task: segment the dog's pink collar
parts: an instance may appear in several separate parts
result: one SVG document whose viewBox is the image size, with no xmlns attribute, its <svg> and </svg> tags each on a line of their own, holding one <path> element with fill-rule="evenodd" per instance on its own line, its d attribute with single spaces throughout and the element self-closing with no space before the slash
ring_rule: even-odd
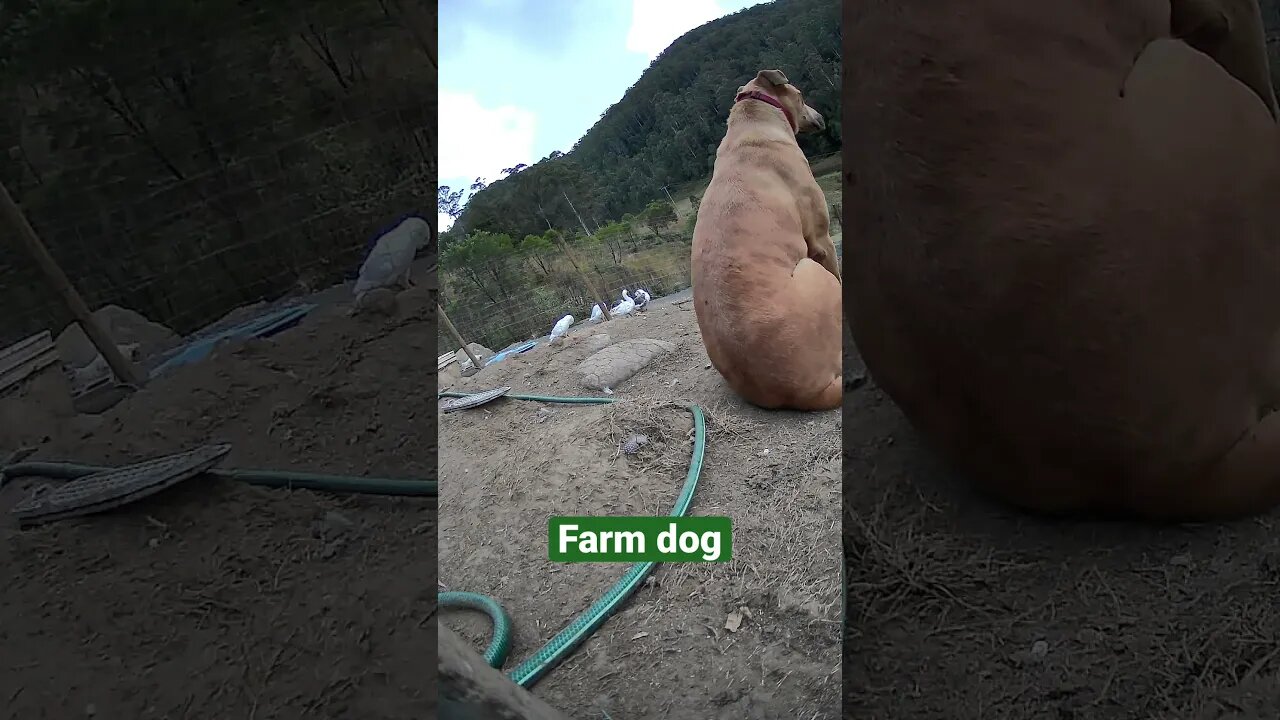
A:
<svg viewBox="0 0 1280 720">
<path fill-rule="evenodd" d="M 797 132 L 797 125 L 791 113 L 774 97 L 758 90 L 750 90 L 738 94 L 735 98 L 735 103 L 748 99 L 758 100 L 774 106 L 782 111 L 793 131 Z"/>
</svg>

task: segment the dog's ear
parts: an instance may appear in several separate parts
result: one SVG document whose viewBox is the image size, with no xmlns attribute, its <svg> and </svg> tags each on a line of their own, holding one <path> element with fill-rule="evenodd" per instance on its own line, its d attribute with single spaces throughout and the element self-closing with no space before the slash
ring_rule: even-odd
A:
<svg viewBox="0 0 1280 720">
<path fill-rule="evenodd" d="M 763 70 L 758 73 L 756 80 L 764 82 L 774 86 L 780 86 L 788 84 L 788 79 L 782 71 L 774 69 L 775 70 Z"/>
</svg>

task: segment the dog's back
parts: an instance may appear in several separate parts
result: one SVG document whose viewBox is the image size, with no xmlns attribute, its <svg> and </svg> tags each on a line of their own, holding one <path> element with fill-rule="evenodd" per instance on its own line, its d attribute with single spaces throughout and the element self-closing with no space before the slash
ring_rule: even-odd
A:
<svg viewBox="0 0 1280 720">
<path fill-rule="evenodd" d="M 800 148 L 793 142 L 760 142 L 757 132 L 768 134 L 778 128 L 757 129 L 748 122 L 735 123 L 731 114 L 730 129 L 719 149 L 712 180 L 700 203 L 693 241 L 691 268 L 698 324 L 710 359 L 734 390 L 751 402 L 766 408 L 829 409 L 840 404 L 841 339 L 841 300 L 836 277 L 809 259 L 805 234 L 816 222 L 824 239 L 828 234 L 825 199 Z M 730 112 L 742 115 L 762 111 L 738 105 Z"/>
<path fill-rule="evenodd" d="M 1024 3 L 1017 0 L 982 0 L 961 4 L 916 0 L 868 0 L 846 20 L 846 211 L 852 227 L 845 292 L 853 337 L 876 379 L 934 444 L 987 487 L 1022 505 L 1052 510 L 1091 508 L 1174 514 L 1184 512 L 1214 464 L 1255 424 L 1262 406 L 1276 399 L 1270 355 L 1280 313 L 1272 297 L 1280 266 L 1264 213 L 1275 184 L 1275 126 L 1259 98 L 1204 56 L 1175 41 L 1151 42 L 1169 34 L 1169 2 Z"/>
</svg>

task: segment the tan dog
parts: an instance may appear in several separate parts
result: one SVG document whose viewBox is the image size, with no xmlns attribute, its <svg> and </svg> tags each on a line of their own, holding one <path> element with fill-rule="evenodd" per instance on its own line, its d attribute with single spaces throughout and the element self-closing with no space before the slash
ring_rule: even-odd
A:
<svg viewBox="0 0 1280 720">
<path fill-rule="evenodd" d="M 796 133 L 825 128 L 823 117 L 805 104 L 801 94 L 779 70 L 764 70 L 740 90 L 729 116 L 726 136 L 718 148 L 712 180 L 701 201 L 692 246 L 692 282 L 697 321 L 711 362 L 743 399 L 765 408 L 822 410 L 840 407 L 842 392 L 840 268 L 830 236 L 827 203 L 795 138 Z"/>
<path fill-rule="evenodd" d="M 1280 497 L 1280 303 L 1280 252 L 1273 212 L 1278 183 L 1277 127 L 1257 2 L 1126 0 L 1032 3 L 1021 0 L 864 0 L 844 20 L 846 205 L 852 223 L 847 294 L 851 331 L 871 373 L 924 435 L 983 487 L 1020 506 L 1054 512 L 1089 510 L 1169 518 L 1214 518 L 1261 512 L 1280 502 Z"/>
</svg>

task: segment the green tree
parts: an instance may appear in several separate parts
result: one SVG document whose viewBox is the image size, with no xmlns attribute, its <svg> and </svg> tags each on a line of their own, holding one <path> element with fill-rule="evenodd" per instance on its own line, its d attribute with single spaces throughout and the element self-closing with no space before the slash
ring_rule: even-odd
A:
<svg viewBox="0 0 1280 720">
<path fill-rule="evenodd" d="M 663 228 L 675 220 L 675 211 L 667 200 L 652 200 L 645 208 L 642 214 L 644 221 L 656 232 L 661 228 Z"/>
<path fill-rule="evenodd" d="M 611 258 L 615 265 L 621 265 L 625 252 L 625 243 L 631 239 L 630 226 L 616 221 L 600 228 L 595 234 L 597 240 L 608 248 Z"/>
<path fill-rule="evenodd" d="M 575 211 L 585 217 L 598 213 L 595 197 L 597 190 L 595 180 L 579 165 L 567 157 L 554 154 L 549 158 L 528 167 L 473 194 L 458 221 L 467 229 L 506 233 L 515 236 L 541 233 L 550 227 L 576 227 L 579 223 Z"/>
<path fill-rule="evenodd" d="M 546 235 L 531 235 L 525 236 L 520 245 L 520 250 L 528 256 L 545 277 L 550 276 L 551 272 L 549 261 L 551 254 L 556 250 L 553 238 Z"/>
<path fill-rule="evenodd" d="M 438 188 L 438 212 L 446 215 L 456 220 L 462 211 L 461 202 L 465 191 L 462 189 L 454 190 L 449 186 L 445 185 Z"/>
<path fill-rule="evenodd" d="M 442 268 L 458 272 L 471 281 L 476 288 L 494 303 L 511 298 L 511 279 L 508 272 L 507 263 L 514 250 L 514 243 L 509 235 L 478 231 L 468 235 L 460 241 L 456 241 L 443 250 L 440 259 Z"/>
</svg>

